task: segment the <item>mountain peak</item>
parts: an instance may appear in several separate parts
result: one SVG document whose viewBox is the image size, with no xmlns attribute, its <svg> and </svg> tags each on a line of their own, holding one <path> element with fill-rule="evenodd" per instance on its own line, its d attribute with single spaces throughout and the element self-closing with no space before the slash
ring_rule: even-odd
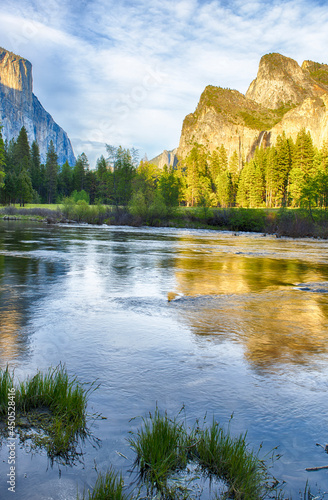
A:
<svg viewBox="0 0 328 500">
<path fill-rule="evenodd" d="M 24 93 L 24 98 L 28 100 L 31 104 L 32 100 L 32 92 L 33 88 L 32 77 L 32 66 L 29 61 L 17 55 L 2 48 L 0 48 L 0 83 L 3 87 L 3 90 L 7 96 L 11 91 L 15 91 L 15 99 L 17 104 L 21 104 L 22 96 L 20 93 Z"/>
<path fill-rule="evenodd" d="M 291 106 L 300 104 L 303 100 L 309 97 L 315 98 L 320 97 L 328 91 L 328 87 L 312 78 L 310 72 L 301 67 L 295 60 L 277 53 L 272 53 L 263 56 L 260 61 L 259 67 L 256 79 L 251 83 L 249 88 L 246 93 L 246 97 L 255 101 L 267 108 L 276 109 L 286 106 Z"/>
<path fill-rule="evenodd" d="M 187 115 L 184 120 L 178 150 L 178 157 L 184 158 L 196 142 L 202 145 L 211 152 L 223 145 L 226 149 L 228 156 L 238 153 L 240 168 L 243 161 L 251 158 L 258 145 L 268 146 L 275 143 L 278 135 L 284 132 L 295 140 L 299 130 L 303 127 L 310 131 L 315 145 L 321 145 L 328 135 L 328 65 L 307 61 L 300 66 L 295 60 L 277 53 L 272 53 L 263 56 L 260 61 L 257 76 L 244 96 L 238 91 L 207 85 L 201 96 L 195 112 Z"/>
<path fill-rule="evenodd" d="M 46 156 L 49 143 L 52 140 L 55 146 L 58 157 L 59 163 L 64 163 L 67 159 L 71 165 L 75 163 L 75 156 L 69 139 L 66 133 L 53 119 L 46 111 L 33 93 L 32 64 L 26 59 L 0 47 L 0 122 L 3 127 L 2 132 L 4 138 L 9 140 L 17 137 L 22 126 L 25 126 L 30 143 L 36 140 L 39 146 L 42 161 L 46 161 Z"/>
</svg>

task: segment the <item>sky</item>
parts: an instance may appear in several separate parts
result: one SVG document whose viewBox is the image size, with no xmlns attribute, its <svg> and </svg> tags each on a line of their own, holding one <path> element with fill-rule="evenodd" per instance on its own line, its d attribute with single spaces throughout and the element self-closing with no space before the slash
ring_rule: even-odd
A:
<svg viewBox="0 0 328 500">
<path fill-rule="evenodd" d="M 76 156 L 83 152 L 88 156 L 91 169 L 102 154 L 106 156 L 106 144 L 139 149 L 140 160 L 146 154 L 149 160 L 166 149 L 170 150 L 178 146 L 184 117 L 195 110 L 200 96 L 206 85 L 232 88 L 244 93 L 256 75 L 260 59 L 266 53 L 277 52 L 294 59 L 300 64 L 307 59 L 328 64 L 328 1 L 310 0 L 231 0 L 134 0 L 0 0 L 0 46 L 29 60 L 33 66 L 33 91 L 44 107 L 68 134 Z"/>
</svg>

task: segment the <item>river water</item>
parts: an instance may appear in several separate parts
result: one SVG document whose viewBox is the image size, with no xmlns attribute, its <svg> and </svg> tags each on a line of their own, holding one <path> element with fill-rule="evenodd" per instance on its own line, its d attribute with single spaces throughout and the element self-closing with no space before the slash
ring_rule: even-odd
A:
<svg viewBox="0 0 328 500">
<path fill-rule="evenodd" d="M 82 446 L 83 456 L 75 466 L 51 464 L 44 452 L 32 452 L 26 447 L 17 444 L 16 500 L 75 500 L 77 492 L 93 486 L 98 471 L 106 471 L 111 464 L 128 479 L 134 455 L 127 441 L 130 432 L 141 426 L 140 418 L 156 407 L 174 417 L 184 405 L 183 417 L 189 426 L 206 415 L 211 422 L 213 415 L 224 427 L 234 415 L 230 425 L 232 435 L 248 431 L 247 438 L 251 448 L 257 450 L 262 443 L 261 457 L 277 446 L 282 457 L 273 466 L 272 471 L 279 480 L 286 481 L 285 494 L 298 499 L 308 479 L 313 490 L 319 485 L 324 492 L 328 490 L 328 471 L 306 472 L 304 468 L 328 465 L 328 455 L 315 443 L 326 444 L 328 439 L 328 245 L 326 241 L 279 239 L 272 236 L 199 230 L 78 226 L 61 226 L 0 220 L 0 367 L 13 367 L 18 380 L 63 362 L 69 372 L 83 382 L 97 381 L 101 387 L 90 395 L 88 411 L 102 414 L 105 419 L 97 420 L 91 431 L 100 442 L 88 441 Z M 14 498 L 7 490 L 8 448 L 4 439 L 0 451 L 0 499 Z"/>
</svg>

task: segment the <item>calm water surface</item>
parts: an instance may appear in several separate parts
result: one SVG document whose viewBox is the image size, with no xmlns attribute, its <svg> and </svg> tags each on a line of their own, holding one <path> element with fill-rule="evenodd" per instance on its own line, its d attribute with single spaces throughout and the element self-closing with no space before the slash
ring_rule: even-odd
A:
<svg viewBox="0 0 328 500">
<path fill-rule="evenodd" d="M 157 405 L 174 417 L 184 404 L 187 423 L 191 425 L 206 413 L 226 426 L 233 412 L 232 433 L 248 432 L 248 441 L 255 450 L 263 443 L 262 456 L 278 445 L 282 457 L 273 467 L 274 475 L 287 482 L 285 492 L 297 499 L 308 478 L 314 489 L 317 482 L 324 491 L 328 490 L 328 471 L 306 473 L 305 468 L 328 464 L 328 457 L 316 443 L 328 443 L 328 245 L 325 241 L 280 239 L 259 235 L 189 230 L 78 226 L 53 226 L 0 220 L 0 365 L 3 369 L 8 362 L 19 378 L 64 362 L 70 373 L 87 382 L 97 379 L 101 386 L 90 398 L 89 411 L 101 413 L 107 419 L 99 420 L 93 428 L 94 435 L 101 440 L 99 448 L 89 441 L 83 447 L 83 460 L 74 467 L 50 464 L 45 453 L 33 453 L 17 446 L 16 500 L 75 500 L 77 491 L 93 486 L 98 471 L 104 471 L 112 464 L 128 478 L 134 456 L 127 443 L 128 433 L 140 427 L 140 419 L 129 421 L 134 416 L 144 416 Z M 0 451 L 0 498 L 6 500 L 14 495 L 7 491 L 8 450 L 4 439 Z"/>
</svg>

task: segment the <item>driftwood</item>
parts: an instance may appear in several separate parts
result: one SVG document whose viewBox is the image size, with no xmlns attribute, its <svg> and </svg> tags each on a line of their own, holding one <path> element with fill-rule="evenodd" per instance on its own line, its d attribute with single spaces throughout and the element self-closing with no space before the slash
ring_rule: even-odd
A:
<svg viewBox="0 0 328 500">
<path fill-rule="evenodd" d="M 304 469 L 307 471 L 316 471 L 326 469 L 328 469 L 328 465 L 324 466 L 321 466 L 309 468 Z"/>
<path fill-rule="evenodd" d="M 328 466 L 320 466 L 316 467 L 313 467 L 304 469 L 307 471 L 316 471 L 326 469 L 328 469 Z M 316 443 L 316 446 L 319 446 L 323 448 L 326 453 L 328 453 L 328 444 L 324 445 L 320 444 L 321 443 Z"/>
</svg>

